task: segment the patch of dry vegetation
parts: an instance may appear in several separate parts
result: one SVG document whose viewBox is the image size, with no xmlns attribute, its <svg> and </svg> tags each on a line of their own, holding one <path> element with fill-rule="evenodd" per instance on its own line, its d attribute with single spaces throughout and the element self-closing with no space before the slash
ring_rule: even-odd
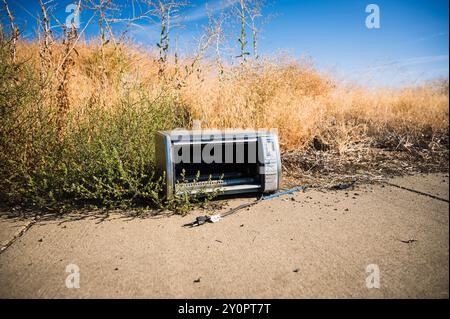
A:
<svg viewBox="0 0 450 319">
<path fill-rule="evenodd" d="M 403 149 L 414 147 L 433 149 L 446 142 L 449 106 L 448 93 L 448 80 L 440 80 L 417 87 L 398 89 L 370 89 L 354 86 L 342 85 L 318 72 L 308 60 L 296 60 L 288 56 L 257 60 L 242 66 L 225 67 L 224 72 L 220 77 L 212 64 L 205 61 L 191 74 L 184 71 L 193 61 L 189 58 L 169 64 L 164 77 L 158 76 L 159 66 L 155 52 L 144 52 L 131 46 L 107 46 L 102 57 L 98 44 L 78 44 L 70 76 L 69 92 L 70 110 L 80 120 L 87 110 L 102 104 L 105 112 L 115 112 L 119 101 L 125 97 L 135 99 L 131 107 L 138 108 L 143 106 L 138 103 L 141 93 L 156 101 L 163 93 L 176 98 L 176 102 L 186 116 L 185 126 L 190 127 L 193 119 L 200 119 L 204 128 L 278 128 L 283 151 L 302 150 L 310 147 L 331 149 L 343 154 L 357 144 Z M 37 65 L 37 45 L 21 43 L 18 54 L 33 65 Z M 60 44 L 55 47 L 55 62 L 61 57 L 63 49 Z"/>
<path fill-rule="evenodd" d="M 50 207 L 76 203 L 89 203 L 102 206 L 129 207 L 138 204 L 164 206 L 158 196 L 162 181 L 153 176 L 153 131 L 180 127 L 191 128 L 194 119 L 202 120 L 202 128 L 278 128 L 287 184 L 324 183 L 341 179 L 375 179 L 388 174 L 418 170 L 447 170 L 449 114 L 448 79 L 410 88 L 370 90 L 366 88 L 344 85 L 318 72 L 308 60 L 298 60 L 285 56 L 269 58 L 248 59 L 238 65 L 228 65 L 202 58 L 198 55 L 181 59 L 170 57 L 162 63 L 158 53 L 143 51 L 130 44 L 75 41 L 70 29 L 65 31 L 65 41 L 13 42 L 2 33 L 0 41 L 1 76 L 0 93 L 0 184 L 1 200 L 8 204 L 29 204 L 41 207 Z M 180 205 L 176 200 L 167 207 L 172 208 Z"/>
</svg>

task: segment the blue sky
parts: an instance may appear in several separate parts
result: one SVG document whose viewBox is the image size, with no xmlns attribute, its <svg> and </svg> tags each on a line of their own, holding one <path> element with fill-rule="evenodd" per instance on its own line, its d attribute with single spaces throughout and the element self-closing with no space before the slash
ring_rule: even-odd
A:
<svg viewBox="0 0 450 319">
<path fill-rule="evenodd" d="M 280 51 L 286 51 L 296 57 L 305 56 L 310 57 L 318 69 L 332 74 L 339 79 L 356 82 L 370 86 L 398 86 L 418 83 L 438 77 L 448 77 L 449 61 L 449 13 L 448 0 L 325 0 L 269 0 L 263 15 L 272 17 L 263 27 L 259 43 L 261 55 L 272 56 Z M 182 12 L 183 27 L 173 31 L 172 39 L 177 39 L 178 51 L 183 52 L 190 52 L 207 21 L 205 6 L 206 1 L 194 0 Z M 36 25 L 35 16 L 40 13 L 36 0 L 8 0 L 9 4 L 19 24 L 23 26 L 24 36 L 29 39 L 33 38 Z M 138 26 L 133 27 L 129 34 L 136 42 L 148 47 L 154 47 L 158 36 L 158 29 L 149 22 L 140 22 Z M 365 25 L 366 16 L 365 7 L 372 2 L 380 7 L 380 29 L 368 29 Z M 68 14 L 65 10 L 66 6 L 75 1 L 65 0 L 54 0 L 54 15 L 63 22 Z M 231 0 L 211 0 L 207 2 L 210 9 L 218 14 L 222 8 L 229 9 Z M 122 17 L 131 15 L 131 3 L 137 4 L 136 0 L 115 0 L 122 8 Z M 237 48 L 238 30 L 228 26 L 229 39 L 228 46 Z M 84 32 L 87 38 L 98 36 L 98 28 L 94 18 Z M 81 13 L 81 30 L 93 14 L 86 10 Z M 235 52 L 224 51 L 232 61 Z M 124 25 L 115 27 L 119 31 Z M 135 6 L 135 12 L 140 10 Z"/>
</svg>

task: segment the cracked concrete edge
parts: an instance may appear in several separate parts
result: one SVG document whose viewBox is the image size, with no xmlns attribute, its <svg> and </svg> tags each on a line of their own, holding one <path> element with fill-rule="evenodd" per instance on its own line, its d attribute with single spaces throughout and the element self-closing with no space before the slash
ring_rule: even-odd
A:
<svg viewBox="0 0 450 319">
<path fill-rule="evenodd" d="M 449 200 L 444 198 L 439 197 L 429 193 L 420 191 L 412 188 L 406 187 L 389 182 L 385 181 L 383 183 L 392 187 L 394 187 L 407 191 L 415 193 L 419 195 L 426 196 L 436 200 L 438 200 L 449 203 Z"/>
<path fill-rule="evenodd" d="M 35 223 L 36 221 L 33 217 L 33 219 L 29 221 L 8 240 L 5 241 L 1 244 L 0 249 L 0 254 L 1 254 L 9 247 L 19 238 L 25 234 L 27 230 L 29 230 Z"/>
</svg>

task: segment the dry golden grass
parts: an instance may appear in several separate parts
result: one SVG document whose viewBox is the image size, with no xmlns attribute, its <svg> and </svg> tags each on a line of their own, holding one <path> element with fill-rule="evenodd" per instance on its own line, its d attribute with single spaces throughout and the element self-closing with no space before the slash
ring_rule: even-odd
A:
<svg viewBox="0 0 450 319">
<path fill-rule="evenodd" d="M 71 69 L 69 92 L 71 111 L 81 115 L 85 113 L 85 108 L 100 104 L 107 110 L 114 111 L 114 106 L 128 93 L 137 101 L 133 107 L 139 107 L 139 96 L 143 91 L 151 99 L 157 99 L 161 92 L 170 92 L 189 113 L 189 119 L 200 119 L 204 128 L 278 128 L 283 150 L 303 149 L 311 145 L 314 140 L 324 144 L 341 153 L 356 143 L 369 143 L 396 135 L 399 139 L 404 138 L 403 144 L 416 143 L 425 133 L 431 142 L 435 136 L 448 133 L 449 121 L 448 81 L 414 88 L 371 90 L 355 86 L 344 86 L 316 71 L 307 60 L 298 61 L 285 56 L 271 59 L 264 59 L 242 66 L 226 67 L 223 75 L 219 77 L 211 62 L 203 61 L 194 67 L 192 74 L 185 70 L 191 66 L 192 58 L 186 58 L 177 64 L 169 63 L 164 78 L 158 75 L 159 66 L 155 53 L 141 51 L 131 46 L 104 47 L 103 57 L 99 45 L 83 43 L 76 46 L 75 63 Z M 18 47 L 19 56 L 38 59 L 37 44 L 22 44 Z M 56 43 L 54 50 L 55 65 L 61 57 L 61 45 Z"/>
<path fill-rule="evenodd" d="M 448 156 L 448 135 L 449 119 L 448 80 L 430 83 L 419 87 L 371 90 L 363 87 L 345 85 L 317 71 L 308 60 L 297 60 L 284 56 L 248 61 L 245 65 L 225 66 L 223 73 L 217 72 L 214 61 L 187 57 L 175 62 L 173 58 L 162 69 L 156 53 L 141 50 L 131 45 L 103 46 L 93 43 L 78 43 L 64 67 L 60 68 L 67 47 L 57 41 L 51 48 L 51 58 L 44 73 L 37 43 L 18 43 L 17 56 L 18 64 L 11 62 L 7 41 L 0 45 L 0 58 L 4 67 L 0 73 L 2 89 L 0 135 L 0 154 L 3 165 L 0 170 L 0 199 L 7 204 L 24 203 L 46 207 L 77 203 L 90 203 L 113 207 L 126 207 L 142 204 L 162 205 L 158 193 L 161 185 L 154 178 L 154 148 L 153 133 L 157 130 L 180 127 L 191 128 L 194 119 L 202 120 L 202 128 L 275 128 L 279 131 L 286 185 L 304 183 L 326 184 L 340 180 L 373 180 L 383 175 L 408 171 L 446 169 Z"/>
</svg>

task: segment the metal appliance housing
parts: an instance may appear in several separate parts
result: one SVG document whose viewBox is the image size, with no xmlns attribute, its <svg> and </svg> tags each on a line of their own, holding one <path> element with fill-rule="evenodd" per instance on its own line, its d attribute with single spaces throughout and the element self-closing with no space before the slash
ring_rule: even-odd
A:
<svg viewBox="0 0 450 319">
<path fill-rule="evenodd" d="M 234 194 L 254 192 L 265 193 L 272 193 L 280 189 L 281 177 L 281 162 L 278 136 L 275 130 L 254 131 L 246 130 L 197 130 L 191 131 L 179 130 L 157 132 L 155 138 L 155 151 L 157 172 L 165 178 L 165 196 L 187 193 L 192 195 L 207 192 L 219 191 L 220 194 Z"/>
</svg>

